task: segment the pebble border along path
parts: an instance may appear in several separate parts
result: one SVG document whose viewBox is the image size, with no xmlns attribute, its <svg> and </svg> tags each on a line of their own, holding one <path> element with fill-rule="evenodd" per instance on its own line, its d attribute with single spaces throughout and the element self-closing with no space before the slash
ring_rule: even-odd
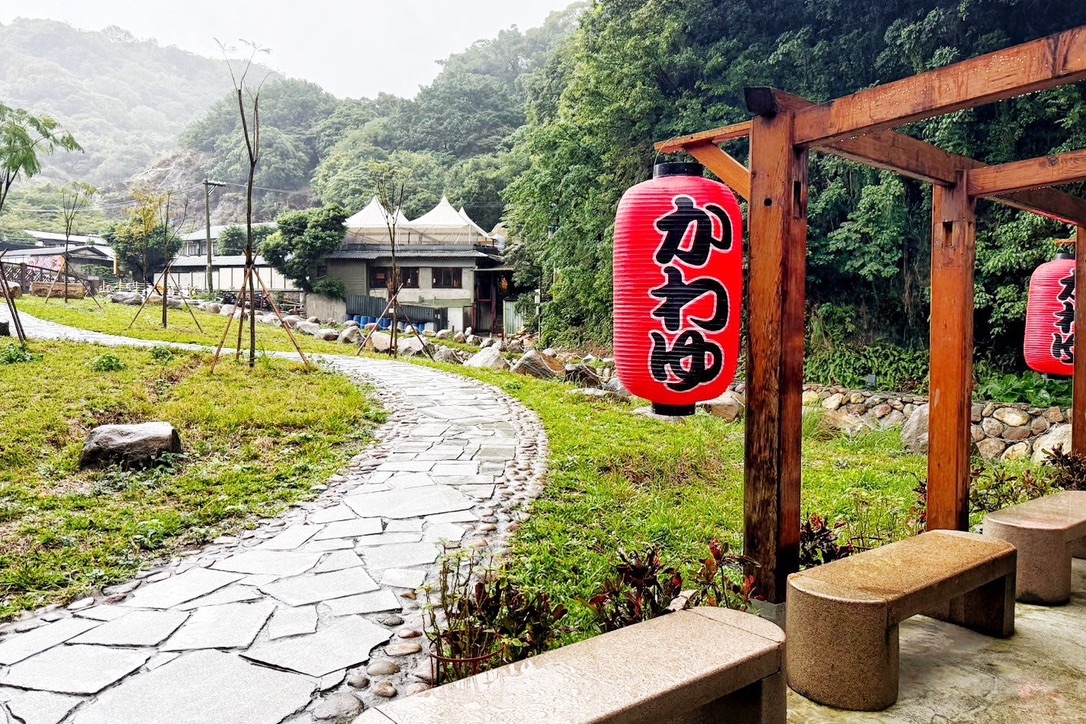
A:
<svg viewBox="0 0 1086 724">
<path fill-rule="evenodd" d="M 296 505 L 285 515 L 235 537 L 223 537 L 198 552 L 142 572 L 133 580 L 62 608 L 50 607 L 0 629 L 0 724 L 226 724 L 296 724 L 349 720 L 363 709 L 387 697 L 407 695 L 430 687 L 430 667 L 415 589 L 434 579 L 443 546 L 485 547 L 496 554 L 540 489 L 548 441 L 536 415 L 490 385 L 421 366 L 354 357 L 316 356 L 322 365 L 376 388 L 390 414 L 373 447 L 353 459 L 348 469 L 331 478 L 316 501 Z M 83 332 L 22 315 L 30 337 L 149 347 L 153 342 Z"/>
</svg>

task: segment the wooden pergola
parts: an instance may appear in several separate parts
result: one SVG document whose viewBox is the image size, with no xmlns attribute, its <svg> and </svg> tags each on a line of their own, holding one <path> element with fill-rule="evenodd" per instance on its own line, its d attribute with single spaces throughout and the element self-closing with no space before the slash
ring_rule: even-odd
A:
<svg viewBox="0 0 1086 724">
<path fill-rule="evenodd" d="M 797 570 L 800 522 L 801 440 L 808 183 L 808 152 L 815 149 L 933 184 L 930 344 L 930 391 L 927 525 L 929 529 L 968 529 L 971 442 L 970 419 L 974 340 L 975 199 L 983 198 L 1076 226 L 1076 288 L 1086 288 L 1086 200 L 1047 187 L 1086 180 L 1086 149 L 993 166 L 948 151 L 892 130 L 905 124 L 1038 91 L 1086 80 L 1086 26 L 819 104 L 770 88 L 746 88 L 746 104 L 755 117 L 750 121 L 656 143 L 659 153 L 687 152 L 749 202 L 749 296 L 745 450 L 744 535 L 745 553 L 761 563 L 757 586 L 768 602 L 783 602 L 788 574 Z M 1086 455 L 1086 310 L 1076 305 L 1072 429 L 1074 452 Z M 721 143 L 750 137 L 750 169 L 719 148 Z"/>
</svg>

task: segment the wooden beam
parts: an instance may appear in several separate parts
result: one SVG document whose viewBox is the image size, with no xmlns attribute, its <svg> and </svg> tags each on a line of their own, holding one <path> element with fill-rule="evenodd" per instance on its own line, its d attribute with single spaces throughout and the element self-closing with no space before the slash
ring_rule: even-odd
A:
<svg viewBox="0 0 1086 724">
<path fill-rule="evenodd" d="M 1086 27 L 1080 27 L 1034 41 L 991 53 L 862 91 L 796 113 L 796 143 L 806 146 L 816 146 L 874 130 L 905 125 L 916 121 L 1059 86 L 1086 80 Z"/>
<path fill-rule="evenodd" d="M 747 413 L 745 433 L 744 540 L 746 554 L 760 563 L 757 578 L 757 592 L 773 603 L 784 602 L 787 575 L 798 570 L 802 427 L 801 423 L 803 371 L 807 217 L 807 153 L 794 147 L 792 114 L 754 118 L 751 134 L 751 176 L 747 369 Z"/>
<path fill-rule="evenodd" d="M 993 166 L 981 167 L 970 171 L 967 177 L 967 189 L 970 196 L 987 197 L 1020 191 L 1086 180 L 1086 150 L 1077 150 L 1069 152 Z"/>
<path fill-rule="evenodd" d="M 1076 231 L 1075 264 L 1075 294 L 1076 298 L 1074 328 L 1075 337 L 1074 354 L 1073 395 L 1071 416 L 1072 432 L 1072 452 L 1078 455 L 1086 455 L 1086 304 L 1080 306 L 1077 301 L 1078 289 L 1086 290 L 1086 228 L 1079 226 Z"/>
<path fill-rule="evenodd" d="M 745 166 L 711 142 L 687 146 L 684 150 L 712 172 L 724 183 L 743 199 L 749 201 L 751 190 L 751 178 L 749 170 Z"/>
<path fill-rule="evenodd" d="M 935 186 L 933 190 L 933 216 L 930 338 L 929 443 L 927 499 L 927 528 L 968 530 L 971 438 L 970 433 L 970 417 L 973 374 L 973 342 L 975 239 L 975 204 L 966 194 L 964 173 L 958 183 L 951 187 Z"/>
<path fill-rule="evenodd" d="M 925 142 L 891 130 L 881 130 L 857 137 L 833 142 L 815 149 L 929 183 L 945 185 L 955 184 L 960 170 L 986 168 L 985 164 L 967 157 L 951 153 Z M 1086 200 L 1054 189 L 1039 189 L 991 196 L 990 200 L 1072 225 L 1086 225 Z M 746 88 L 747 106 L 754 112 L 774 113 L 788 110 L 798 112 L 814 107 L 812 102 L 800 97 L 770 88 Z"/>
<path fill-rule="evenodd" d="M 709 130 L 677 137 L 656 143 L 654 147 L 657 152 L 662 154 L 675 153 L 685 150 L 688 146 L 706 144 L 704 143 L 717 144 L 748 137 L 752 125 L 751 121 L 743 122 Z"/>
</svg>

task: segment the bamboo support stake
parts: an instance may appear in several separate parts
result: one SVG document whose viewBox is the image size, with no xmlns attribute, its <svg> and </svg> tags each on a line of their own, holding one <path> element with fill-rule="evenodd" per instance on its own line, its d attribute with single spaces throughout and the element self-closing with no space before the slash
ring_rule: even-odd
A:
<svg viewBox="0 0 1086 724">
<path fill-rule="evenodd" d="M 296 350 L 307 367 L 312 367 L 312 365 L 302 350 L 290 327 L 285 322 L 277 303 L 272 296 L 268 288 L 260 276 L 259 271 L 254 269 L 254 273 L 258 282 L 271 303 L 272 308 Z"/>
</svg>

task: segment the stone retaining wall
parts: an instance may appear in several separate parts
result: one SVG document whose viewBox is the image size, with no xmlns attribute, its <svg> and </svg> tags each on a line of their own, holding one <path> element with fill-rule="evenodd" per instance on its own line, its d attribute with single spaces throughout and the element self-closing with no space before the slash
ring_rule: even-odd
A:
<svg viewBox="0 0 1086 724">
<path fill-rule="evenodd" d="M 971 433 L 976 453 L 986 459 L 1010 460 L 1032 458 L 1034 462 L 1042 462 L 1046 452 L 1060 443 L 1066 451 L 1070 448 L 1070 411 L 1058 407 L 1040 408 L 1021 403 L 976 402 L 971 405 Z M 927 396 L 887 392 L 875 392 L 809 384 L 804 386 L 803 403 L 806 409 L 822 408 L 831 426 L 851 432 L 857 432 L 863 429 L 882 429 L 902 425 L 902 443 L 913 452 L 926 454 L 928 441 L 928 400 Z M 745 391 L 745 385 L 739 384 L 734 388 L 741 396 Z"/>
</svg>

